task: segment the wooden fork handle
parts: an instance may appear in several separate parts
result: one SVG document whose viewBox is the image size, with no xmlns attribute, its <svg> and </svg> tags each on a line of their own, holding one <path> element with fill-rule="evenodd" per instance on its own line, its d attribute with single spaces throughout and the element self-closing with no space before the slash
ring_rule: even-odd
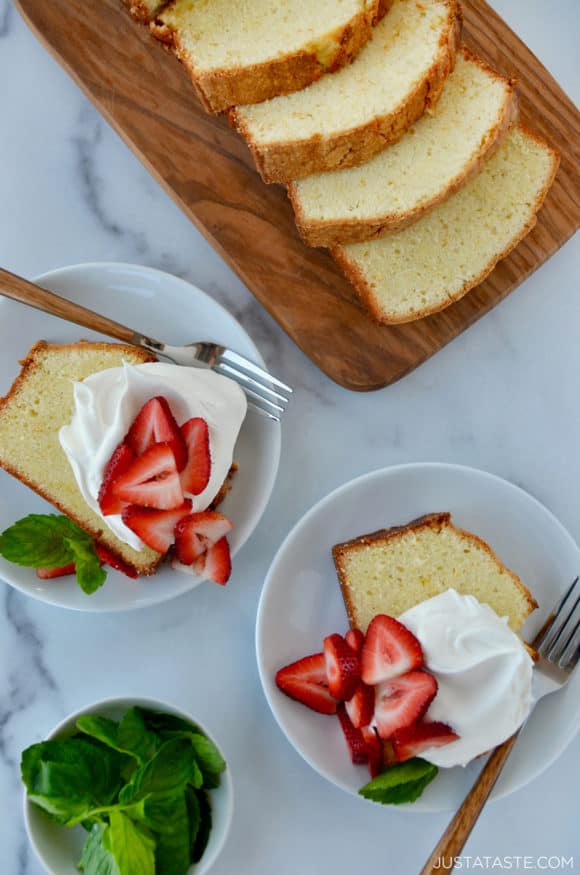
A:
<svg viewBox="0 0 580 875">
<path fill-rule="evenodd" d="M 10 272 L 0 268 L 0 294 L 13 300 L 82 326 L 115 338 L 124 342 L 137 344 L 139 336 L 133 330 L 40 287 Z"/>
<path fill-rule="evenodd" d="M 462 850 L 494 786 L 506 762 L 517 739 L 518 733 L 516 733 L 493 751 L 479 776 L 458 810 L 419 875 L 431 875 L 445 871 L 450 871 L 453 867 L 450 861 L 458 856 Z"/>
</svg>

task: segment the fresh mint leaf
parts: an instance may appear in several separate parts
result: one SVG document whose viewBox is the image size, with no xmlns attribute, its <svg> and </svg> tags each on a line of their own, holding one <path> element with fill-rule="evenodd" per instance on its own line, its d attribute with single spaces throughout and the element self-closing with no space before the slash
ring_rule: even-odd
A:
<svg viewBox="0 0 580 875">
<path fill-rule="evenodd" d="M 84 845 L 78 867 L 85 875 L 120 875 L 116 862 L 110 851 L 105 848 L 103 842 L 107 837 L 109 826 L 102 824 L 97 824 L 92 829 Z"/>
<path fill-rule="evenodd" d="M 199 824 L 192 847 L 192 862 L 196 863 L 200 861 L 206 849 L 210 836 L 212 825 L 212 813 L 208 795 L 204 790 L 192 790 L 188 787 L 188 808 L 190 812 L 190 822 L 193 823 L 192 810 L 193 803 L 192 801 L 195 797 L 199 811 Z"/>
<path fill-rule="evenodd" d="M 118 729 L 118 743 L 122 749 L 132 752 L 142 764 L 153 756 L 161 743 L 157 735 L 147 728 L 140 708 L 133 707 L 124 714 Z"/>
<path fill-rule="evenodd" d="M 110 805 L 115 799 L 122 784 L 121 773 L 123 758 L 110 749 L 76 738 L 53 740 L 34 745 L 22 752 L 21 773 L 31 801 L 61 823 L 71 825 L 87 819 L 94 810 Z"/>
<path fill-rule="evenodd" d="M 53 514 L 45 515 L 31 514 L 15 523 L 0 535 L 0 553 L 6 560 L 22 566 L 36 568 L 57 568 L 74 562 L 78 582 L 85 593 L 91 594 L 103 584 L 107 575 L 101 564 L 91 537 L 66 516 Z"/>
<path fill-rule="evenodd" d="M 108 831 L 103 840 L 104 847 L 110 851 L 116 863 L 119 875 L 155 875 L 155 841 L 134 823 L 128 816 L 118 809 L 113 809 L 110 814 L 110 823 Z"/>
<path fill-rule="evenodd" d="M 413 802 L 420 796 L 425 788 L 436 776 L 439 768 L 420 758 L 414 758 L 407 761 L 390 767 L 360 789 L 359 794 L 368 799 L 383 804 L 399 804 Z"/>
<path fill-rule="evenodd" d="M 163 744 L 152 758 L 145 765 L 135 772 L 129 784 L 122 788 L 119 798 L 120 803 L 124 805 L 130 803 L 136 802 L 152 793 L 169 794 L 176 794 L 182 791 L 189 782 L 200 787 L 203 779 L 200 771 L 196 763 L 192 744 L 186 739 L 171 739 Z"/>
<path fill-rule="evenodd" d="M 194 748 L 197 762 L 203 777 L 203 786 L 208 789 L 213 789 L 219 786 L 220 780 L 219 776 L 226 769 L 226 763 L 215 745 L 201 730 L 198 726 L 173 715 L 156 712 L 143 711 L 145 723 L 162 738 L 166 740 L 173 738 L 189 738 Z"/>
<path fill-rule="evenodd" d="M 184 790 L 178 795 L 173 796 L 161 795 L 151 795 L 144 800 L 141 817 L 141 822 L 154 833 L 156 840 L 156 853 L 157 875 L 187 875 L 191 862 L 191 847 L 188 810 Z"/>
</svg>

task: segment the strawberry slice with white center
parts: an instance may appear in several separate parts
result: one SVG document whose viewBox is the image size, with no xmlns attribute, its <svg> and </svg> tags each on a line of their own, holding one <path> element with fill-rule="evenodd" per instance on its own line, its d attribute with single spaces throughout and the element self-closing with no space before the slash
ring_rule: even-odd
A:
<svg viewBox="0 0 580 875">
<path fill-rule="evenodd" d="M 211 473 L 211 463 L 209 437 L 209 431 L 207 423 L 203 418 L 195 417 L 184 423 L 181 427 L 181 431 L 187 450 L 188 456 L 187 461 L 181 473 L 181 483 L 184 492 L 194 495 L 202 494 L 209 482 Z"/>
<path fill-rule="evenodd" d="M 342 702 L 337 707 L 337 713 L 344 736 L 348 747 L 353 764 L 363 764 L 368 762 L 368 750 L 366 742 L 360 729 L 355 727 L 352 723 Z"/>
<path fill-rule="evenodd" d="M 161 553 L 166 553 L 175 542 L 175 529 L 180 520 L 191 511 L 191 499 L 186 499 L 178 508 L 167 510 L 158 510 L 154 508 L 142 507 L 131 505 L 124 509 L 122 517 L 124 523 L 140 537 L 142 541 L 154 550 Z"/>
<path fill-rule="evenodd" d="M 422 666 L 425 660 L 420 642 L 402 623 L 392 617 L 385 615 L 377 615 L 372 620 L 368 627 L 361 653 L 361 673 L 363 681 L 369 685 L 378 684 Z"/>
<path fill-rule="evenodd" d="M 222 585 L 226 584 L 231 574 L 231 560 L 229 544 L 226 537 L 223 537 L 214 544 L 210 545 L 205 556 L 205 561 L 203 571 L 205 577 L 215 583 Z"/>
<path fill-rule="evenodd" d="M 187 463 L 188 455 L 186 443 L 167 401 L 163 396 L 156 396 L 145 403 L 135 419 L 126 436 L 124 441 L 133 451 L 138 456 L 142 456 L 152 445 L 160 443 L 168 443 L 174 453 L 177 470 L 182 470 Z"/>
<path fill-rule="evenodd" d="M 349 700 L 353 695 L 360 679 L 360 666 L 358 657 L 342 636 L 336 633 L 325 638 L 323 645 L 326 663 L 326 668 L 330 693 L 336 698 L 343 700 Z"/>
<path fill-rule="evenodd" d="M 368 686 L 361 681 L 357 686 L 353 695 L 345 704 L 346 710 L 353 725 L 357 728 L 361 728 L 367 726 L 370 722 L 373 716 L 375 704 L 375 691 L 374 687 Z"/>
<path fill-rule="evenodd" d="M 335 714 L 337 709 L 337 700 L 329 693 L 325 664 L 325 658 L 323 653 L 307 656 L 280 669 L 276 675 L 276 682 L 281 691 L 291 698 L 322 714 Z"/>
<path fill-rule="evenodd" d="M 355 653 L 360 654 L 364 641 L 364 633 L 359 629 L 355 628 L 353 629 L 349 629 L 345 636 L 345 639 L 348 645 L 353 649 Z"/>
<path fill-rule="evenodd" d="M 53 579 L 74 574 L 76 570 L 74 562 L 61 567 L 51 568 L 40 567 L 36 569 L 36 576 L 40 579 Z"/>
<path fill-rule="evenodd" d="M 103 474 L 103 478 L 98 496 L 98 504 L 104 516 L 115 514 L 119 514 L 123 511 L 124 503 L 113 492 L 113 486 L 117 479 L 129 469 L 135 460 L 135 455 L 131 448 L 126 444 L 122 443 L 115 449 L 104 470 Z"/>
<path fill-rule="evenodd" d="M 432 722 L 424 721 L 397 731 L 392 736 L 391 741 L 397 761 L 401 762 L 416 756 L 420 756 L 424 751 L 433 748 L 439 748 L 459 739 L 458 735 L 446 724 L 441 722 Z"/>
<path fill-rule="evenodd" d="M 438 685 L 433 675 L 421 670 L 416 670 L 396 678 L 383 682 L 377 686 L 375 696 L 374 724 L 381 738 L 385 740 L 390 738 L 397 730 L 403 729 L 418 721 L 424 715 L 437 692 Z"/>
<path fill-rule="evenodd" d="M 173 451 L 168 443 L 153 445 L 140 456 L 133 463 L 112 485 L 113 495 L 127 503 L 164 510 L 176 508 L 183 504 L 184 499 Z"/>
<path fill-rule="evenodd" d="M 189 514 L 181 519 L 176 527 L 175 538 L 177 559 L 184 565 L 192 565 L 209 546 L 215 544 L 228 534 L 232 528 L 232 522 L 222 514 L 216 511 L 204 511 L 196 513 Z"/>
<path fill-rule="evenodd" d="M 383 771 L 383 744 L 378 735 L 375 729 L 369 726 L 361 727 L 361 733 L 366 745 L 367 750 L 369 770 L 372 779 Z"/>
</svg>

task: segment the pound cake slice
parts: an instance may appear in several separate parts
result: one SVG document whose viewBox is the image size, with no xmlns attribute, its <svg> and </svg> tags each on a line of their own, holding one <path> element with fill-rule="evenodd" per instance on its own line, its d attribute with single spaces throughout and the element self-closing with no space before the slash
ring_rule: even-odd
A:
<svg viewBox="0 0 580 875">
<path fill-rule="evenodd" d="M 382 613 L 397 617 L 421 602 L 452 588 L 461 594 L 469 594 L 491 607 L 500 617 L 507 616 L 511 628 L 517 632 L 537 604 L 529 591 L 518 577 L 504 566 L 488 545 L 478 537 L 453 525 L 450 513 L 437 513 L 424 516 L 403 526 L 381 530 L 332 547 L 333 555 L 349 620 L 352 626 L 365 632 L 370 620 L 377 614 Z"/>
<path fill-rule="evenodd" d="M 167 4 L 168 0 L 122 0 L 128 8 L 132 16 L 138 20 L 146 23 L 151 21 L 161 10 Z"/>
<path fill-rule="evenodd" d="M 393 0 L 285 0 L 235 0 L 173 0 L 157 17 L 152 27 L 154 35 L 173 46 L 175 52 L 187 69 L 200 98 L 207 111 L 218 112 L 236 104 L 251 104 L 303 88 L 327 73 L 341 68 L 351 60 L 370 38 L 373 25 L 388 9 Z"/>
<path fill-rule="evenodd" d="M 375 319 L 388 324 L 410 322 L 441 310 L 463 297 L 468 291 L 485 279 L 499 261 L 508 255 L 536 224 L 536 216 L 554 179 L 559 163 L 559 154 L 534 134 L 518 124 L 509 131 L 495 153 L 476 177 L 444 203 L 437 206 L 410 227 L 376 240 L 334 247 L 332 253 Z"/>
<path fill-rule="evenodd" d="M 22 369 L 7 395 L 0 400 L 0 466 L 35 491 L 74 521 L 100 544 L 141 574 L 153 574 L 163 555 L 145 546 L 138 552 L 116 537 L 86 503 L 79 490 L 71 467 L 58 439 L 59 429 L 71 421 L 74 409 L 72 381 L 79 381 L 96 372 L 122 365 L 123 361 L 134 364 L 157 360 L 152 354 L 134 347 L 117 344 L 80 342 L 75 344 L 53 345 L 40 340 L 31 349 L 22 363 Z"/>
<path fill-rule="evenodd" d="M 406 132 L 399 142 L 385 149 L 368 162 L 353 168 L 309 176 L 291 183 L 288 192 L 295 211 L 298 228 L 305 242 L 312 246 L 324 246 L 363 241 L 400 229 L 414 222 L 435 205 L 443 201 L 469 181 L 498 147 L 507 130 L 517 121 L 518 105 L 514 81 L 500 75 L 464 46 L 458 54 L 456 64 L 435 107 Z"/>
<path fill-rule="evenodd" d="M 313 173 L 350 167 L 368 160 L 402 135 L 424 112 L 435 104 L 454 63 L 461 27 L 461 12 L 456 0 L 394 0 L 391 10 L 375 28 L 371 39 L 350 65 L 330 76 L 326 76 L 299 92 L 275 98 L 254 106 L 238 106 L 229 111 L 230 119 L 247 141 L 263 179 L 267 182 L 287 182 Z"/>
</svg>

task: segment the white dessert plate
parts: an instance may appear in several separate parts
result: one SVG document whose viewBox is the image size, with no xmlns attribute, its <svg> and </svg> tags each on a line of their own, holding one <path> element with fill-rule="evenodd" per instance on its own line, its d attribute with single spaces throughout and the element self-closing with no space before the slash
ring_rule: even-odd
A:
<svg viewBox="0 0 580 875">
<path fill-rule="evenodd" d="M 170 343 L 179 344 L 199 340 L 219 341 L 264 367 L 264 362 L 254 343 L 236 319 L 208 295 L 186 281 L 160 271 L 141 266 L 113 263 L 94 263 L 61 268 L 35 278 L 37 282 L 69 299 L 96 310 L 144 333 Z M 33 570 L 11 564 L 0 558 L 0 577 L 21 591 L 35 598 L 64 608 L 95 612 L 128 610 L 161 603 L 191 590 L 202 582 L 199 578 L 174 571 L 167 563 L 155 576 L 133 580 L 111 569 L 102 588 L 89 597 L 83 593 L 72 576 L 45 581 L 38 580 Z M 229 538 L 233 557 L 254 531 L 267 505 L 275 480 L 279 462 L 281 438 L 281 426 L 249 408 L 236 445 L 235 459 L 239 466 L 232 489 L 220 508 L 235 524 Z M 0 395 L 5 394 L 18 372 L 18 363 L 37 339 L 53 342 L 73 342 L 83 338 L 96 341 L 104 336 L 0 297 Z M 0 469 L 0 532 L 27 514 L 55 512 L 54 508 L 13 477 Z M 235 560 L 229 585 L 235 584 Z M 204 586 L 216 586 L 205 581 Z"/>
<path fill-rule="evenodd" d="M 47 739 L 66 738 L 76 732 L 76 721 L 80 716 L 97 714 L 118 721 L 129 708 L 135 707 L 172 714 L 197 725 L 216 745 L 226 760 L 226 770 L 222 773 L 219 787 L 209 792 L 212 811 L 212 828 L 207 846 L 200 861 L 191 867 L 188 875 L 205 875 L 211 868 L 224 847 L 232 821 L 234 798 L 232 777 L 227 758 L 221 746 L 212 734 L 191 715 L 178 708 L 159 700 L 127 697 L 103 700 L 81 709 L 68 717 L 52 730 Z M 24 819 L 28 838 L 38 858 L 50 875 L 79 875 L 77 865 L 87 834 L 80 825 L 67 829 L 51 820 L 28 800 L 24 791 Z"/>
<path fill-rule="evenodd" d="M 403 524 L 426 513 L 449 510 L 455 523 L 485 539 L 508 567 L 514 570 L 532 591 L 539 605 L 521 632 L 530 641 L 565 588 L 580 571 L 580 548 L 551 512 L 525 491 L 502 479 L 482 471 L 453 465 L 421 463 L 376 470 L 339 488 L 313 507 L 288 535 L 272 563 L 261 595 L 256 628 L 256 645 L 259 670 L 266 697 L 279 726 L 302 757 L 327 780 L 353 795 L 369 780 L 367 766 L 352 766 L 337 718 L 317 714 L 282 694 L 274 684 L 277 669 L 303 656 L 321 651 L 325 635 L 346 631 L 348 623 L 330 550 L 337 543 L 380 528 Z M 553 762 L 570 742 L 580 726 L 580 670 L 563 690 L 546 697 L 533 712 L 491 796 L 499 799 L 524 786 Z M 416 812 L 433 812 L 455 809 L 463 799 L 481 766 L 481 759 L 464 768 L 442 769 L 415 804 L 396 807 Z"/>
</svg>

